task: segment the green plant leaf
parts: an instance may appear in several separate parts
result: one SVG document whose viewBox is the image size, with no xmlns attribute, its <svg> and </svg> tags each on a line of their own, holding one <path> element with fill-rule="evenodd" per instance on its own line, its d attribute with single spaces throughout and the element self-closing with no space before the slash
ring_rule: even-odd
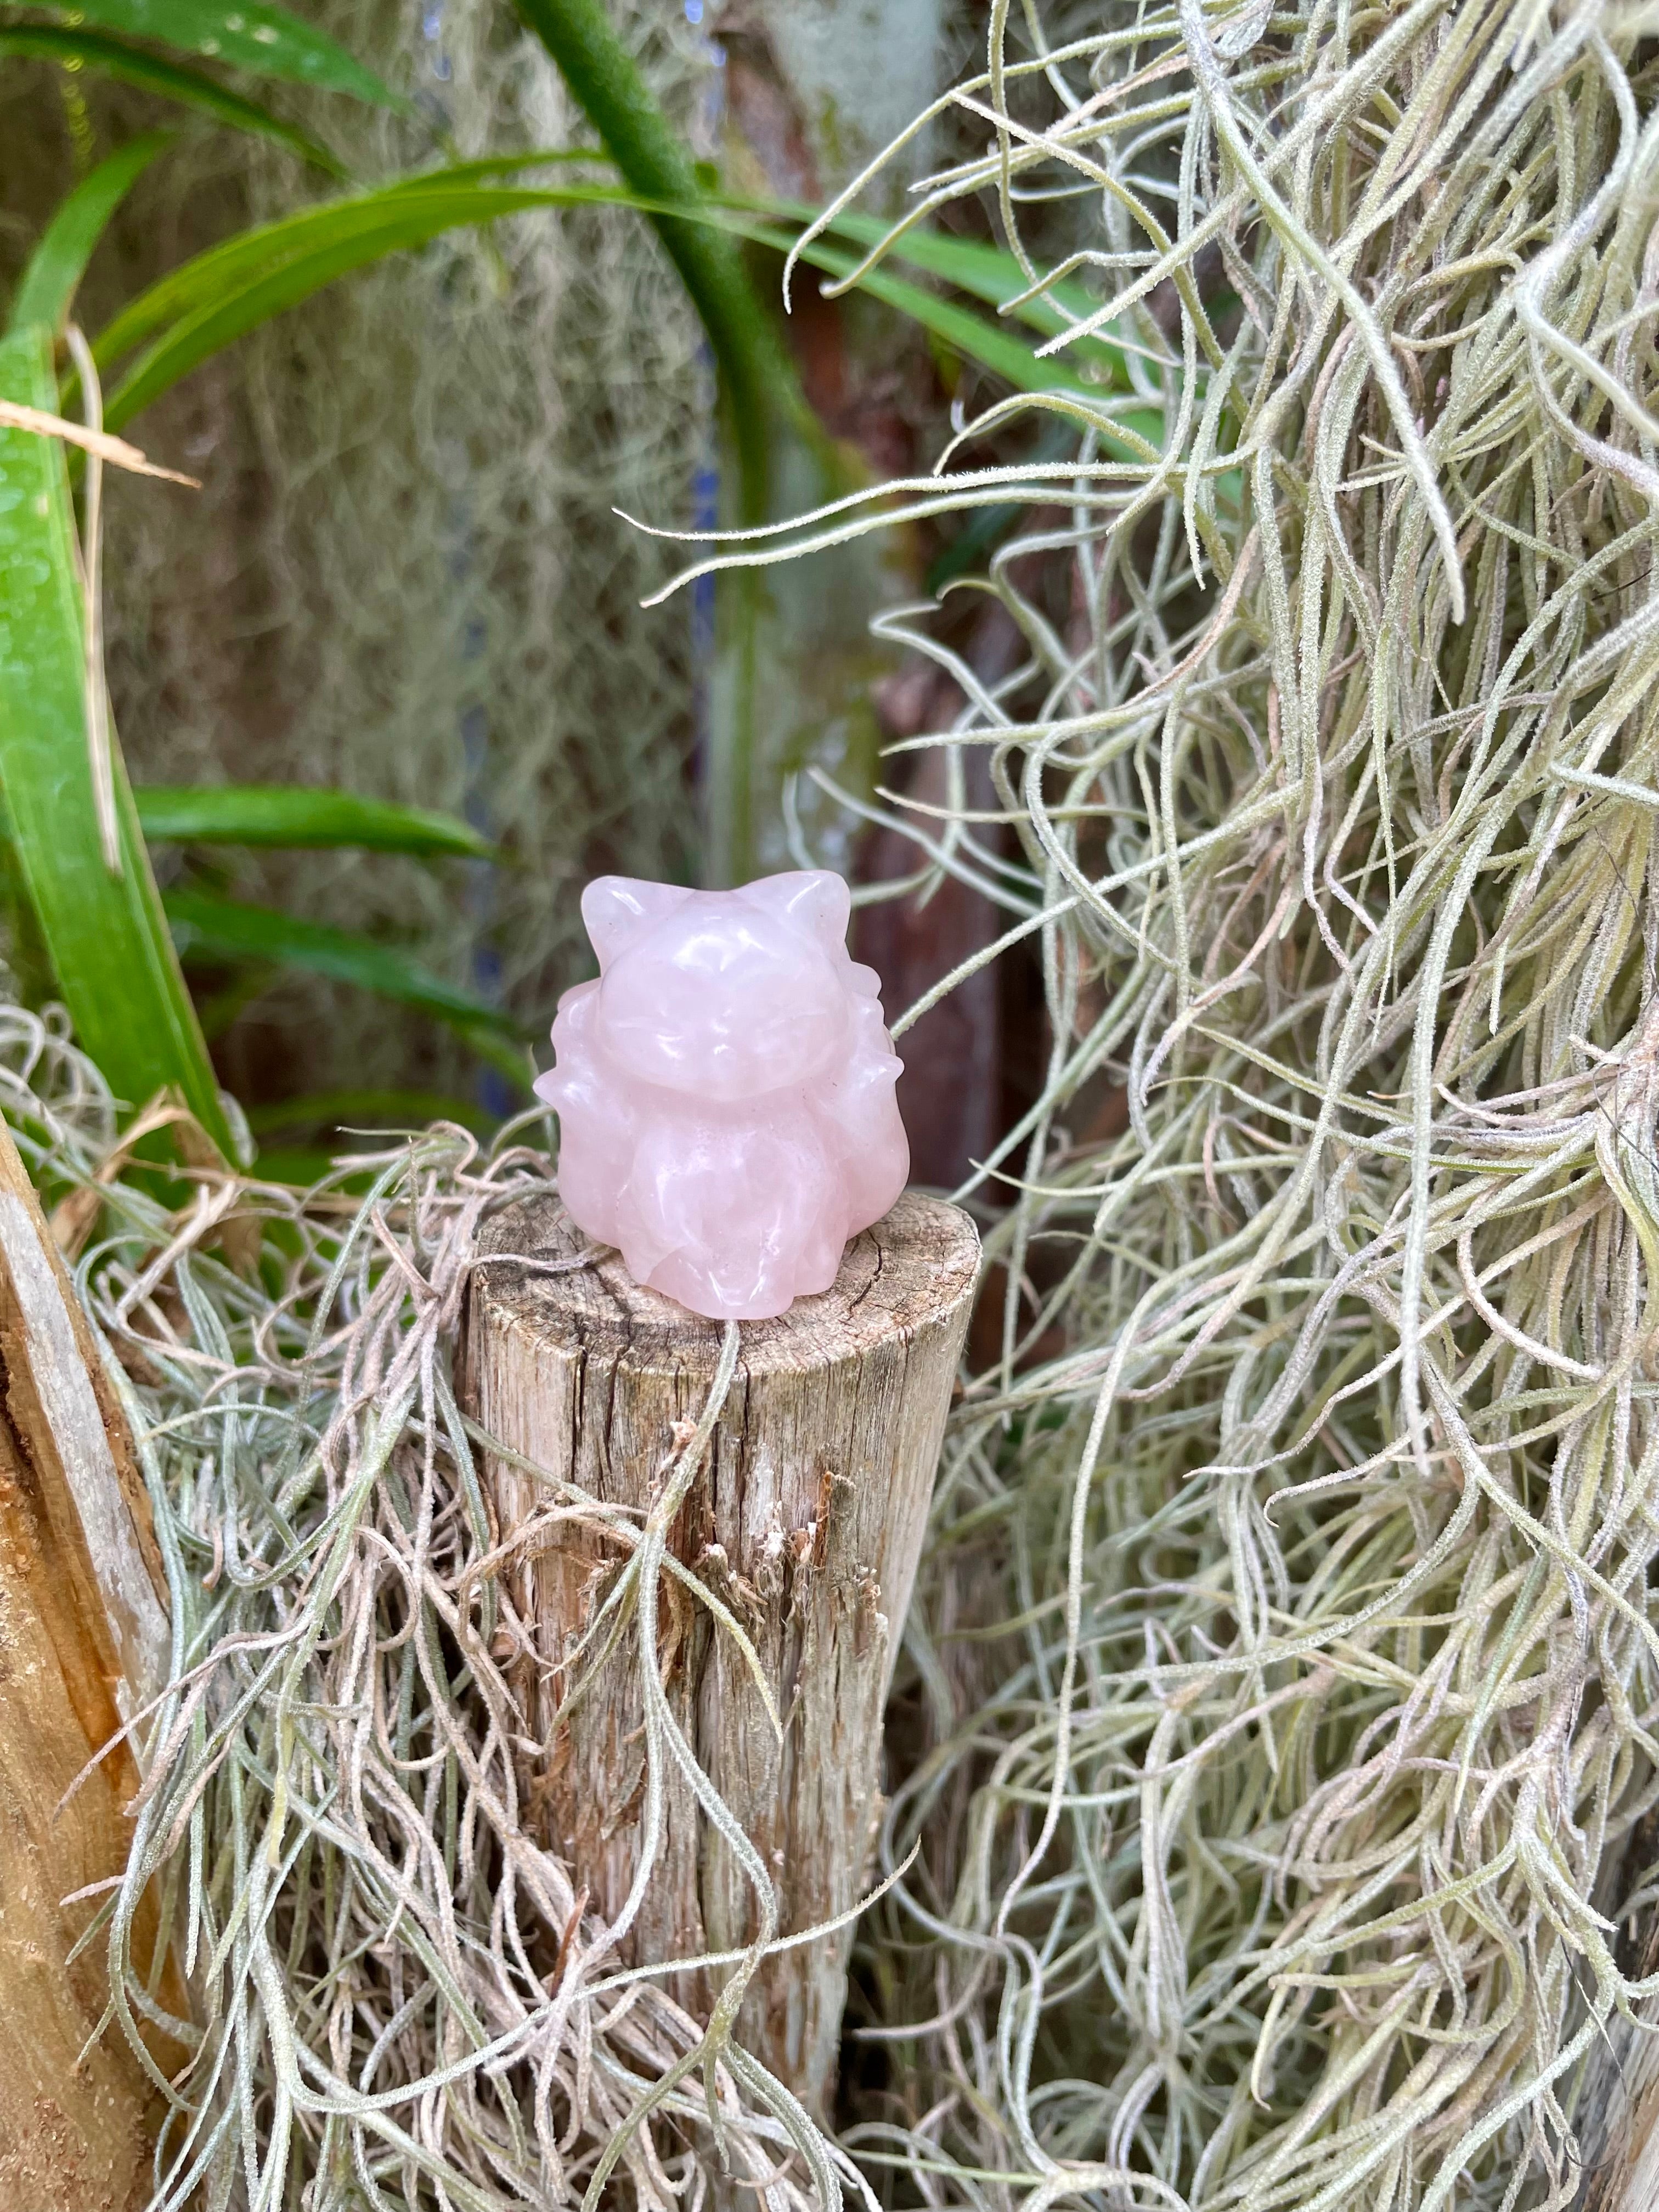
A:
<svg viewBox="0 0 1659 2212">
<path fill-rule="evenodd" d="M 522 173 L 526 170 L 543 167 L 587 165 L 614 172 L 616 165 L 607 155 L 596 149 L 582 148 L 542 148 L 514 153 L 493 155 L 427 170 L 411 172 L 395 180 L 388 189 L 415 191 L 433 182 L 452 185 L 467 181 L 485 181 Z M 634 204 L 631 195 L 624 204 Z"/>
<path fill-rule="evenodd" d="M 14 831 L 16 862 L 77 1035 L 119 1097 L 136 1107 L 172 1084 L 228 1157 L 234 1144 L 210 1060 L 165 922 L 118 748 L 112 737 L 121 872 L 112 875 L 102 858 L 88 755 L 84 622 L 67 472 L 59 441 L 10 428 L 0 432 L 0 781 Z M 48 331 L 37 325 L 0 339 L 0 397 L 48 411 L 57 404 Z"/>
<path fill-rule="evenodd" d="M 230 240 L 173 272 L 132 302 L 100 335 L 94 351 L 106 373 L 139 347 L 143 349 L 106 396 L 105 422 L 116 429 L 210 356 L 338 277 L 393 252 L 421 246 L 452 227 L 483 224 L 535 210 L 605 204 L 723 229 L 786 250 L 791 236 L 707 202 L 671 210 L 607 185 L 584 184 L 514 188 L 439 172 L 311 210 Z M 796 740 L 803 721 L 799 700 L 782 700 L 782 686 L 771 684 L 769 727 L 759 728 L 762 658 L 757 641 L 768 592 L 752 576 L 727 585 L 717 610 L 708 850 L 716 878 L 742 881 L 752 872 L 754 799 L 759 763 L 778 751 L 778 737 Z M 862 285 L 963 356 L 980 362 L 1022 391 L 1071 395 L 1088 403 L 1091 418 L 1110 437 L 1103 416 L 1122 406 L 1071 362 L 1042 362 L 1013 331 L 878 267 L 860 278 Z M 1162 432 L 1162 418 L 1145 408 L 1121 416 L 1116 441 L 1141 459 Z M 848 248 L 819 239 L 806 250 L 817 266 L 844 275 L 858 258 Z M 796 439 L 792 416 L 772 415 L 767 435 Z M 838 697 L 825 720 L 847 727 L 847 702 Z M 823 453 L 801 439 L 816 471 Z"/>
<path fill-rule="evenodd" d="M 376 105 L 407 106 L 373 73 L 329 36 L 265 0 L 76 0 L 75 17 L 124 36 L 146 39 L 226 64 L 251 75 L 300 82 L 318 89 L 339 92 Z"/>
<path fill-rule="evenodd" d="M 889 249 L 889 257 L 942 280 L 985 304 L 1008 310 L 1010 316 L 1048 337 L 1057 336 L 1097 311 L 1101 303 L 1077 282 L 1064 279 L 1048 286 L 1043 293 L 1024 300 L 1030 281 L 1014 254 L 985 242 L 966 240 L 918 224 L 897 234 Z M 833 273 L 845 276 L 869 252 L 890 238 L 891 224 L 848 210 L 832 217 L 828 228 L 831 239 L 848 240 L 862 251 Z M 1123 390 L 1130 386 L 1128 371 L 1121 349 L 1095 334 L 1074 341 L 1062 358 L 1091 366 Z M 721 204 L 763 216 L 781 216 L 804 227 L 815 219 L 816 211 L 803 204 L 726 196 Z M 859 279 L 860 289 L 870 289 L 878 269 Z M 802 257 L 824 267 L 809 252 Z"/>
<path fill-rule="evenodd" d="M 264 137 L 288 148 L 309 164 L 338 179 L 346 176 L 345 167 L 326 149 L 258 104 L 234 93 L 206 75 L 97 32 L 37 24 L 0 24 L 0 58 L 9 54 L 55 63 L 62 67 L 88 70 L 129 82 L 159 97 L 193 108 L 224 125 Z"/>
<path fill-rule="evenodd" d="M 602 186 L 501 187 L 471 182 L 453 185 L 436 177 L 336 201 L 240 234 L 186 263 L 142 294 L 100 334 L 94 353 L 104 372 L 137 344 L 159 332 L 127 374 L 106 396 L 105 420 L 112 429 L 128 419 L 199 363 L 258 325 L 308 297 L 337 278 L 395 252 L 419 247 L 452 228 L 488 224 L 507 216 L 551 207 L 616 204 L 627 197 Z"/>
<path fill-rule="evenodd" d="M 1057 336 L 1097 311 L 1100 303 L 1080 283 L 1062 279 L 1027 300 L 1030 282 L 1015 255 L 986 242 L 965 240 L 919 224 L 898 234 L 889 249 L 889 257 L 940 279 L 988 306 L 1009 308 L 1010 315 L 1047 337 Z M 738 234 L 785 252 L 818 211 L 802 203 L 724 194 L 692 215 L 717 222 L 716 208 L 738 219 L 731 226 Z M 892 232 L 890 222 L 848 210 L 832 217 L 823 258 L 809 251 L 802 257 L 830 274 L 843 277 Z M 1121 349 L 1095 334 L 1076 340 L 1066 358 L 1091 366 L 1123 390 L 1129 388 L 1130 379 Z M 495 156 L 443 173 L 450 177 L 516 173 L 551 158 L 544 154 Z M 858 280 L 859 287 L 883 297 L 878 268 Z M 914 293 L 902 283 L 892 302 L 908 314 Z M 845 240 L 862 250 L 854 256 L 835 253 L 834 240 Z M 798 227 L 787 240 L 774 227 L 779 217 Z M 657 203 L 635 198 L 641 212 L 667 212 Z M 605 157 L 581 153 L 564 155 L 564 159 L 599 160 Z"/>
<path fill-rule="evenodd" d="M 397 251 L 419 247 L 452 228 L 484 224 L 537 209 L 608 204 L 652 214 L 654 207 L 631 192 L 597 184 L 511 188 L 439 173 L 310 210 L 233 238 L 170 273 L 132 302 L 100 334 L 94 353 L 106 372 L 148 337 L 154 341 L 106 397 L 105 422 L 115 429 L 216 351 L 348 272 Z M 1098 403 L 1108 393 L 1065 359 L 1041 360 L 1012 331 L 878 267 L 864 274 L 860 287 L 1022 391 L 1072 391 Z M 793 243 L 792 234 L 706 204 L 689 210 L 687 219 L 713 224 L 782 252 Z M 842 276 L 857 264 L 852 251 L 820 239 L 804 250 L 813 265 Z M 1162 421 L 1152 410 L 1123 419 L 1143 434 Z"/>
<path fill-rule="evenodd" d="M 490 185 L 483 179 L 499 173 L 503 163 L 494 160 L 417 173 L 392 185 L 324 203 L 235 234 L 170 271 L 127 305 L 100 333 L 94 349 L 101 369 L 106 369 L 145 339 L 217 305 L 272 275 L 350 247 L 351 257 L 313 282 L 308 289 L 388 252 L 426 243 L 447 228 L 487 223 L 533 210 L 575 206 L 619 206 L 648 212 L 647 205 L 628 191 L 605 184 L 514 187 Z M 545 154 L 521 157 L 532 167 L 546 161 Z M 725 218 L 728 228 L 738 228 L 737 218 Z M 711 209 L 708 220 L 723 219 Z"/>
<path fill-rule="evenodd" d="M 1017 388 L 1036 392 L 1067 389 L 1097 398 L 1103 396 L 1102 386 L 1085 383 L 1074 363 L 1060 359 L 1042 360 L 1009 329 L 988 322 L 984 317 L 877 267 L 860 277 L 858 288 L 884 301 L 956 351 L 988 368 Z M 857 257 L 817 240 L 805 249 L 802 257 L 831 275 L 846 276 L 856 264 Z M 761 240 L 787 249 L 787 239 L 775 233 Z"/>
<path fill-rule="evenodd" d="M 333 1174 L 337 1152 L 318 1146 L 280 1146 L 259 1148 L 254 1171 L 262 1181 L 307 1190 Z M 374 1176 L 368 1170 L 344 1176 L 331 1187 L 349 1196 L 361 1196 L 372 1188 Z"/>
<path fill-rule="evenodd" d="M 704 219 L 703 188 L 689 149 L 669 122 L 617 32 L 605 0 L 516 0 L 520 15 L 553 58 L 570 91 L 653 225 L 702 324 L 718 370 L 726 499 L 741 525 L 768 521 L 784 482 L 804 473 L 809 505 L 854 488 L 850 457 L 830 439 L 805 397 L 793 357 L 753 283 L 736 242 Z M 763 579 L 722 579 L 715 586 L 715 644 L 709 686 L 703 867 L 714 882 L 744 880 L 755 872 L 755 796 L 762 768 L 808 721 L 820 724 L 830 761 L 840 762 L 844 699 L 833 699 L 827 716 L 821 701 L 789 696 L 787 656 L 772 655 L 771 713 L 762 706 L 762 630 L 774 596 Z M 863 643 L 866 611 L 854 592 L 841 596 Z M 820 653 L 816 672 L 833 684 L 840 653 Z"/>
<path fill-rule="evenodd" d="M 454 1121 L 478 1134 L 486 1133 L 495 1126 L 495 1118 L 473 1103 L 439 1093 L 392 1090 L 343 1090 L 302 1096 L 247 1109 L 245 1115 L 250 1132 L 258 1137 L 274 1131 L 313 1130 L 363 1127 L 421 1127 L 441 1119 Z"/>
<path fill-rule="evenodd" d="M 235 785 L 199 787 L 141 787 L 134 793 L 140 823 L 150 842 L 298 848 L 354 847 L 422 856 L 492 857 L 495 848 L 466 823 L 447 813 L 400 805 L 334 789 Z"/>
<path fill-rule="evenodd" d="M 890 306 L 960 355 L 994 372 L 1017 389 L 1034 393 L 1066 392 L 1087 402 L 1102 437 L 1111 438 L 1114 428 L 1100 415 L 1104 405 L 1122 406 L 1106 382 L 1110 365 L 1103 365 L 1100 380 L 1091 381 L 1082 373 L 1082 364 L 1061 356 L 1042 358 L 1010 329 L 877 267 L 860 276 L 857 287 Z M 1138 459 L 1145 459 L 1145 447 L 1162 446 L 1164 416 L 1155 409 L 1139 407 L 1117 412 L 1112 421 L 1125 434 L 1117 441 Z M 857 265 L 857 257 L 819 238 L 802 249 L 801 258 L 832 275 L 845 276 Z M 793 241 L 788 234 L 757 224 L 750 230 L 757 241 L 786 252 Z"/>
<path fill-rule="evenodd" d="M 347 983 L 421 1011 L 463 1030 L 514 1037 L 520 1034 L 510 1017 L 459 987 L 452 985 L 403 951 L 354 933 L 198 890 L 179 887 L 165 893 L 163 905 L 180 955 L 237 964 L 246 963 L 300 970 Z"/>
<path fill-rule="evenodd" d="M 556 62 L 568 86 L 655 227 L 706 331 L 726 394 L 739 477 L 739 508 L 747 521 L 764 519 L 773 429 L 782 422 L 827 459 L 830 447 L 802 393 L 793 361 L 754 289 L 733 242 L 696 218 L 704 198 L 691 155 L 659 108 L 600 0 L 518 0 L 519 13 Z"/>
<path fill-rule="evenodd" d="M 172 142 L 172 133 L 154 131 L 136 137 L 98 165 L 70 192 L 57 210 L 25 266 L 12 302 L 9 328 L 17 331 L 39 324 L 57 336 L 67 323 L 76 291 L 93 253 L 117 207 L 145 167 Z"/>
</svg>

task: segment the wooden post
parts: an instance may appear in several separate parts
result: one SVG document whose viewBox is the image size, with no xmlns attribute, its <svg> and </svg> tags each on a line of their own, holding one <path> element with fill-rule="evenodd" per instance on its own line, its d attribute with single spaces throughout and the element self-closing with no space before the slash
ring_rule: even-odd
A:
<svg viewBox="0 0 1659 2212">
<path fill-rule="evenodd" d="M 775 1321 L 743 1324 L 739 1364 L 701 1474 L 674 1525 L 672 1550 L 743 1622 L 786 1724 L 781 1749 L 739 1647 L 678 1583 L 665 1578 L 659 1637 L 669 1705 L 716 1788 L 775 1873 L 781 1934 L 817 1926 L 857 1903 L 880 1812 L 881 1716 L 919 1555 L 946 1413 L 976 1276 L 980 1249 L 973 1222 L 957 1208 L 911 1194 L 849 1246 L 835 1285 Z M 648 1508 L 678 1423 L 696 1419 L 708 1398 L 723 1330 L 631 1280 L 614 1255 L 591 1267 L 554 1274 L 501 1262 L 480 1268 L 472 1293 L 463 1384 L 481 1425 L 522 1460 L 609 1503 Z M 515 1676 L 542 1751 L 525 1765 L 532 1819 L 607 1919 L 623 1905 L 636 1864 L 644 1768 L 641 1703 L 625 1655 L 610 1659 L 566 1721 L 564 1659 L 591 1619 L 621 1548 L 565 1521 L 532 1540 L 508 1582 L 535 1648 L 519 1656 Z M 626 1952 L 637 1963 L 738 1948 L 754 1938 L 754 1893 L 677 1774 L 669 1792 L 662 1857 Z M 739 2039 L 819 2112 L 834 2078 L 851 1929 L 767 1960 L 739 2014 Z M 568 1260 L 584 1243 L 554 1199 L 535 1195 L 505 1208 L 489 1226 L 483 1249 L 542 1261 Z M 554 1499 L 546 1483 L 500 1457 L 488 1464 L 503 1544 Z M 713 1996 L 702 1976 L 681 1975 L 673 1993 L 702 2017 Z"/>
<path fill-rule="evenodd" d="M 71 1964 L 69 1955 L 97 1899 L 64 1907 L 64 1897 L 120 1873 L 130 1833 L 124 1809 L 139 1783 L 131 1750 L 123 1743 L 63 1802 L 76 1777 L 165 1677 L 169 1646 L 165 1584 L 145 1496 L 120 1416 L 100 1370 L 91 1337 L 9 1134 L 0 1123 L 0 2203 L 24 2212 L 126 2212 L 148 2201 L 149 2084 L 118 2029 L 82 2055 L 104 2014 L 108 1990 L 97 1944 Z M 155 1937 L 153 1915 L 136 1930 L 141 1948 Z M 181 1996 L 174 1981 L 162 1993 L 176 2007 Z"/>
</svg>

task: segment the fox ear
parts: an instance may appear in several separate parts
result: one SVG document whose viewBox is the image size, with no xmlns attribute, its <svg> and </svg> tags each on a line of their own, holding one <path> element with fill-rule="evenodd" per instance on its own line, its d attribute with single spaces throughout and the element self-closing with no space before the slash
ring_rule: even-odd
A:
<svg viewBox="0 0 1659 2212">
<path fill-rule="evenodd" d="M 841 877 L 826 870 L 783 872 L 750 884 L 744 888 L 743 896 L 811 933 L 830 948 L 844 946 L 851 908 L 849 888 Z"/>
<path fill-rule="evenodd" d="M 581 896 L 583 921 L 603 969 L 636 938 L 694 895 L 686 888 L 607 875 L 590 882 Z"/>
</svg>

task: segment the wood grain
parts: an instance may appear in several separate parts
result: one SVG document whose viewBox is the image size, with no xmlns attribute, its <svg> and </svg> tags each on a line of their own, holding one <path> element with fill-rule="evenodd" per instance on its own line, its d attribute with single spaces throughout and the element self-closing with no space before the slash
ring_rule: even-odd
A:
<svg viewBox="0 0 1659 2212">
<path fill-rule="evenodd" d="M 15 2212 L 127 2212 L 147 2201 L 149 2086 L 118 2030 L 82 2053 L 103 2014 L 108 1993 L 98 1944 L 71 1964 L 68 1956 L 97 1900 L 64 1905 L 65 1896 L 119 1873 L 130 1832 L 124 1810 L 139 1781 L 131 1751 L 119 1746 L 64 1803 L 70 1784 L 158 1680 L 167 1651 L 164 1581 L 131 1443 L 97 1365 L 89 1334 L 9 1135 L 0 1124 L 0 2203 Z M 155 1939 L 153 1918 L 137 1930 L 140 1951 Z"/>
<path fill-rule="evenodd" d="M 778 1320 L 743 1325 L 739 1365 L 702 1473 L 672 1531 L 673 1550 L 732 1608 L 752 1639 L 786 1727 L 781 1748 L 738 1647 L 677 1583 L 666 1582 L 659 1639 L 670 1707 L 721 1795 L 774 1871 L 781 1932 L 807 1929 L 848 1909 L 861 1893 L 880 1808 L 881 1715 L 919 1554 L 951 1392 L 978 1271 L 978 1235 L 960 1210 L 912 1194 L 848 1248 L 835 1286 Z M 707 1398 L 722 1330 L 633 1282 L 616 1258 L 552 1276 L 501 1260 L 479 1270 L 469 1317 L 463 1387 L 481 1424 L 514 1455 L 611 1504 L 647 1507 L 678 1421 L 695 1420 Z M 549 1486 L 499 1456 L 486 1462 L 502 1540 L 532 1531 L 507 1580 L 532 1645 L 518 1656 L 515 1678 L 541 1752 L 524 1764 L 533 1820 L 608 1919 L 625 1898 L 636 1862 L 644 1765 L 641 1706 L 627 1653 L 611 1660 L 567 1720 L 562 1662 L 592 1618 L 621 1552 L 566 1523 L 533 1533 Z M 669 1793 L 663 1858 L 627 1953 L 641 1963 L 742 1947 L 757 1925 L 753 1894 L 678 1776 Z M 851 1931 L 845 1931 L 768 1960 L 739 2016 L 742 2040 L 810 2104 L 822 2107 L 833 2080 Z M 583 1248 L 556 1201 L 537 1195 L 507 1207 L 488 1228 L 484 1251 L 556 1263 Z M 694 2013 L 705 2013 L 712 1994 L 703 1974 L 681 1974 L 674 1992 Z"/>
</svg>

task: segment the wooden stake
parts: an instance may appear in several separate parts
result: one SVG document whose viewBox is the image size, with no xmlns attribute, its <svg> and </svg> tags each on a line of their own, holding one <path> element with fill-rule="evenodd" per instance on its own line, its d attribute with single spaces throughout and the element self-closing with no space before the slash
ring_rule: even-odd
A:
<svg viewBox="0 0 1659 2212">
<path fill-rule="evenodd" d="M 978 1237 L 968 1215 L 942 1202 L 908 1194 L 878 1226 L 852 1242 L 834 1288 L 773 1322 L 744 1324 L 739 1366 L 698 1480 L 677 1519 L 672 1548 L 744 1626 L 786 1726 L 781 1747 L 739 1644 L 679 1583 L 665 1578 L 658 1637 L 669 1705 L 698 1759 L 775 1874 L 781 1934 L 800 1932 L 844 1913 L 862 1894 L 880 1808 L 881 1717 L 920 1552 L 942 1432 L 978 1269 Z M 515 1675 L 540 1752 L 524 1763 L 532 1820 L 607 1920 L 623 1905 L 636 1865 L 645 1772 L 642 1711 L 629 1650 L 598 1666 L 568 1717 L 566 1659 L 594 1616 L 623 1547 L 547 1512 L 568 1482 L 608 1503 L 648 1510 L 678 1423 L 695 1420 L 708 1399 L 722 1328 L 634 1284 L 616 1257 L 559 1274 L 498 1261 L 475 1277 L 462 1386 L 482 1426 L 544 1479 L 501 1456 L 487 1462 L 502 1544 L 523 1543 L 504 1580 L 527 1638 Z M 757 1928 L 754 1893 L 678 1774 L 672 1776 L 658 1869 L 625 1953 L 638 1964 L 743 1947 Z M 769 1959 L 752 1985 L 738 2027 L 744 2045 L 820 2112 L 834 2078 L 851 1929 Z M 585 1248 L 555 1200 L 533 1196 L 506 1208 L 488 1228 L 484 1250 L 558 1264 Z M 724 1974 L 680 1974 L 672 1986 L 687 2008 L 704 2017 Z"/>
<path fill-rule="evenodd" d="M 0 1413 L 0 2203 L 25 2212 L 126 2212 L 148 2200 L 149 2085 L 118 2028 L 84 2051 L 104 2014 L 108 1990 L 97 1942 L 71 1964 L 70 1954 L 99 1899 L 64 1905 L 64 1897 L 119 1875 L 130 1832 L 124 1809 L 139 1784 L 132 1753 L 123 1742 L 63 1802 L 79 1773 L 164 1678 L 169 1647 L 166 1590 L 145 1496 L 122 1420 L 98 1365 L 93 1341 L 9 1134 L 0 1123 L 0 1359 L 5 1394 Z M 153 1912 L 136 1929 L 140 1957 L 155 1938 Z M 161 1994 L 177 2010 L 181 1992 L 171 1978 Z"/>
</svg>

